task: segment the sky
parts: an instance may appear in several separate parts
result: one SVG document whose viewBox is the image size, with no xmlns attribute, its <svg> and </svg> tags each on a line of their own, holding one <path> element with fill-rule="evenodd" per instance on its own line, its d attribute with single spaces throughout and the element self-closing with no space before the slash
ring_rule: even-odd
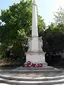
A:
<svg viewBox="0 0 64 85">
<path fill-rule="evenodd" d="M 38 8 L 39 15 L 41 15 L 45 22 L 47 26 L 52 22 L 54 22 L 54 13 L 57 12 L 61 5 L 62 8 L 64 8 L 64 0 L 36 0 Z M 10 6 L 14 3 L 19 3 L 21 1 L 19 0 L 0 0 L 0 13 L 1 15 L 1 10 L 4 10 L 9 8 L 9 6 Z"/>
</svg>

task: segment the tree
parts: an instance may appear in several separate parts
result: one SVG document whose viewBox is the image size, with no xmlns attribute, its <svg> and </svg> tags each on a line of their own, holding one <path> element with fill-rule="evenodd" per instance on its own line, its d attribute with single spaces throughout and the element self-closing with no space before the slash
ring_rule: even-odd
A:
<svg viewBox="0 0 64 85">
<path fill-rule="evenodd" d="M 28 37 L 31 35 L 31 31 L 32 21 L 32 7 L 31 0 L 21 0 L 21 2 L 16 4 L 14 3 L 11 7 L 10 5 L 9 9 L 5 10 L 2 10 L 1 13 L 0 19 L 2 22 L 6 22 L 5 23 L 2 27 L 1 25 L 0 32 L 0 40 L 1 44 L 5 46 L 6 44 L 7 47 L 12 46 L 13 46 L 18 43 L 20 46 L 20 47 L 24 46 L 27 42 Z M 38 23 L 39 31 L 43 30 L 44 27 L 45 29 L 45 24 L 43 19 L 38 15 Z"/>
<path fill-rule="evenodd" d="M 59 24 L 58 23 L 64 24 L 64 10 L 61 6 L 60 8 L 55 14 L 55 19 L 54 17 L 55 21 L 55 24 Z"/>
<path fill-rule="evenodd" d="M 18 4 L 13 4 L 13 5 L 9 7 L 10 8 L 6 10 L 2 10 L 1 13 L 0 19 L 4 22 L 5 22 L 5 26 L 4 24 L 3 29 L 2 28 L 0 32 L 2 32 L 1 36 L 0 37 L 2 38 L 0 42 L 4 42 L 8 44 L 10 44 L 14 42 L 21 37 L 21 39 L 27 40 L 25 39 L 29 36 L 30 36 L 31 27 L 32 23 L 32 11 L 31 0 L 26 1 L 28 0 L 25 1 L 23 0 Z M 38 15 L 38 22 L 39 20 L 38 24 L 39 30 L 43 30 L 41 29 L 45 28 L 45 24 L 42 18 Z"/>
<path fill-rule="evenodd" d="M 55 27 L 52 23 L 48 28 L 48 29 L 45 30 L 42 37 L 44 42 L 44 50 L 47 52 L 51 52 L 56 51 L 54 52 L 59 52 L 63 50 L 64 50 L 64 28 L 63 30 L 64 26 L 64 25 L 60 24 L 59 24 L 56 26 Z"/>
</svg>

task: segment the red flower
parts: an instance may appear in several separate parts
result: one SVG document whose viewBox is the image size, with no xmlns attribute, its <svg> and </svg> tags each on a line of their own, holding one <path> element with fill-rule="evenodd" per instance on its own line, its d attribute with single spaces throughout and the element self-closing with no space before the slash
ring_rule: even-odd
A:
<svg viewBox="0 0 64 85">
<path fill-rule="evenodd" d="M 25 65 L 25 67 L 43 67 L 43 64 L 41 63 L 36 64 L 31 62 L 32 61 L 28 61 Z"/>
</svg>

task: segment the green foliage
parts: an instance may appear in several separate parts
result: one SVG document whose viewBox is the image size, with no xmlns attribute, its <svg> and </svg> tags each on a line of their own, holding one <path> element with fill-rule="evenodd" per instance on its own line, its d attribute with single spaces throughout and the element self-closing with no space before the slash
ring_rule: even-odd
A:
<svg viewBox="0 0 64 85">
<path fill-rule="evenodd" d="M 64 31 L 63 27 L 64 29 L 64 24 L 59 24 L 56 26 L 55 27 L 52 23 L 48 28 L 49 29 L 47 29 L 41 34 L 44 42 L 44 51 L 47 52 L 59 52 L 64 50 Z"/>
<path fill-rule="evenodd" d="M 18 48 L 18 44 L 21 43 L 20 46 L 21 48 L 21 46 L 24 47 L 26 45 L 28 37 L 31 36 L 31 32 L 32 20 L 32 2 L 33 1 L 29 0 L 24 1 L 26 0 L 21 0 L 20 3 L 15 4 L 15 3 L 11 6 L 9 6 L 9 9 L 5 10 L 1 10 L 1 14 L 0 19 L 3 23 L 4 22 L 6 23 L 2 26 L 0 26 L 0 41 L 3 46 L 8 46 L 6 47 L 13 46 L 15 49 L 14 44 L 17 43 L 17 45 L 16 45 Z M 39 31 L 40 33 L 43 29 L 44 27 L 45 29 L 45 24 L 43 19 L 38 15 L 38 23 Z M 18 51 L 20 49 L 19 47 Z"/>
<path fill-rule="evenodd" d="M 7 59 L 5 60 L 12 61 L 19 60 L 19 62 L 25 59 L 25 54 L 24 53 L 25 51 L 22 46 L 21 42 L 17 43 L 14 43 L 13 46 L 9 46 L 4 52 L 2 55 L 2 59 Z"/>
<path fill-rule="evenodd" d="M 58 23 L 64 24 L 64 10 L 61 6 L 60 8 L 55 14 L 55 24 L 60 24 Z"/>
<path fill-rule="evenodd" d="M 9 7 L 10 8 L 6 10 L 2 10 L 1 13 L 0 19 L 4 22 L 5 22 L 5 23 L 4 27 L 3 25 L 1 31 L 0 32 L 2 32 L 2 34 L 0 36 L 2 40 L 0 42 L 10 45 L 16 41 L 19 36 L 22 38 L 26 38 L 24 39 L 25 41 L 27 37 L 31 35 L 30 32 L 31 32 L 32 18 L 32 7 L 31 0 L 26 1 L 22 0 L 19 4 L 13 4 L 13 5 Z M 38 26 L 40 31 L 44 30 L 42 29 L 45 28 L 45 24 L 43 19 L 38 15 Z"/>
<path fill-rule="evenodd" d="M 45 28 L 45 23 L 43 21 L 45 20 L 41 18 L 43 17 L 39 16 L 38 17 L 38 27 L 39 33 L 43 31 L 42 30 L 46 29 Z"/>
</svg>

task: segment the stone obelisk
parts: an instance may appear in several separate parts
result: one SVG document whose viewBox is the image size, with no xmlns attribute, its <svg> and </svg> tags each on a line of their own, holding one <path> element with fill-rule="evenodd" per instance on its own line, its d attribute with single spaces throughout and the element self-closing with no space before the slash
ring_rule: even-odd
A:
<svg viewBox="0 0 64 85">
<path fill-rule="evenodd" d="M 44 64 L 44 67 L 46 65 L 45 58 L 45 54 L 42 49 L 42 43 L 43 43 L 41 38 L 38 37 L 38 26 L 37 13 L 37 9 L 36 0 L 32 0 L 32 38 L 31 36 L 28 40 L 28 52 L 26 54 L 26 62 L 31 61 L 33 63 L 38 63 L 36 64 L 40 63 Z"/>
</svg>

